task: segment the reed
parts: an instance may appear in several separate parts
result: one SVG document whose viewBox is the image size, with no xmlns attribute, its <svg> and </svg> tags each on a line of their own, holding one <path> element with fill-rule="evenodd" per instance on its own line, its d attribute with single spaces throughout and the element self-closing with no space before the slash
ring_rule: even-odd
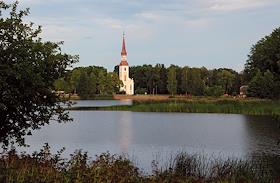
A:
<svg viewBox="0 0 280 183">
<path fill-rule="evenodd" d="M 280 121 L 280 102 L 278 101 L 267 100 L 257 99 L 243 99 L 223 98 L 197 97 L 186 100 L 178 99 L 160 100 L 162 101 L 156 100 L 134 101 L 133 100 L 133 104 L 128 106 L 120 106 L 98 107 L 79 107 L 69 109 L 71 110 L 119 110 L 124 111 L 147 112 L 174 112 L 197 113 L 224 113 L 243 114 L 250 115 L 271 116 Z"/>
<path fill-rule="evenodd" d="M 125 157 L 116 155 L 111 155 L 109 152 L 96 156 L 94 160 L 88 157 L 87 153 L 80 150 L 71 155 L 69 160 L 63 159 L 61 156 L 62 151 L 55 154 L 50 154 L 50 148 L 47 144 L 43 149 L 30 155 L 22 153 L 18 153 L 14 150 L 2 153 L 0 157 L 0 182 L 11 183 L 17 182 L 18 183 L 53 182 L 57 183 L 64 182 L 117 182 L 134 182 L 132 183 L 143 182 L 151 183 L 158 182 L 198 182 L 202 183 L 211 182 L 277 182 L 280 177 L 280 156 L 270 157 L 271 161 L 267 161 L 266 157 L 246 161 L 237 159 L 226 159 L 226 160 L 208 157 L 198 154 L 189 154 L 185 152 L 180 152 L 173 158 L 167 161 L 166 167 L 158 167 L 156 162 L 153 160 L 153 169 L 152 173 L 148 174 L 141 172 L 130 160 Z"/>
</svg>

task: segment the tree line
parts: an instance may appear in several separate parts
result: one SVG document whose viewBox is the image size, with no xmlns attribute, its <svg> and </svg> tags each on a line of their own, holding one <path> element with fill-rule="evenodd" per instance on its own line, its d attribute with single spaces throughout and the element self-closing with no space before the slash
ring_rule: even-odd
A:
<svg viewBox="0 0 280 183">
<path fill-rule="evenodd" d="M 130 69 L 130 76 L 134 79 L 135 85 L 135 93 L 138 94 L 167 94 L 174 95 L 178 94 L 183 95 L 192 95 L 201 96 L 205 95 L 210 96 L 219 96 L 225 94 L 235 95 L 239 93 L 239 89 L 241 85 L 241 74 L 240 74 L 233 70 L 224 68 L 209 70 L 204 67 L 200 68 L 192 68 L 187 66 L 181 67 L 176 65 L 172 65 L 167 68 L 162 64 L 157 64 L 154 66 L 150 65 L 136 66 L 132 66 Z M 115 67 L 115 72 L 119 71 L 118 70 L 118 66 Z"/>
<path fill-rule="evenodd" d="M 93 98 L 97 95 L 101 95 L 106 96 L 111 95 L 114 93 L 118 93 L 122 83 L 119 79 L 118 74 L 114 72 L 108 72 L 104 67 L 94 66 L 90 66 L 88 67 L 77 67 L 70 71 L 63 77 L 56 80 L 54 85 L 56 90 L 62 90 L 67 93 L 78 94 L 82 98 L 86 99 L 89 98 Z"/>
<path fill-rule="evenodd" d="M 231 69 L 222 68 L 218 69 L 209 70 L 204 67 L 200 68 L 181 67 L 174 65 L 172 65 L 167 68 L 162 64 L 153 65 L 134 66 L 130 67 L 130 77 L 134 78 L 135 86 L 135 94 L 155 94 L 186 95 L 205 96 L 203 95 L 212 96 L 220 96 L 224 94 L 235 95 L 239 94 L 239 89 L 241 85 L 241 81 L 242 75 Z M 55 83 L 55 90 L 62 90 L 68 93 L 76 93 L 83 98 L 91 98 L 97 95 L 110 95 L 119 93 L 119 89 L 122 84 L 118 76 L 118 66 L 116 66 L 113 72 L 108 72 L 105 68 L 96 66 L 91 66 L 87 67 L 79 67 L 69 71 L 65 77 L 58 79 Z"/>
<path fill-rule="evenodd" d="M 273 31 L 270 35 L 265 37 L 251 47 L 251 51 L 246 62 L 244 71 L 239 73 L 231 69 L 226 68 L 212 69 L 208 69 L 204 67 L 198 68 L 185 66 L 181 67 L 176 65 L 171 65 L 167 67 L 163 64 L 135 66 L 130 67 L 130 77 L 134 78 L 135 86 L 135 94 L 159 94 L 182 95 L 207 96 L 220 96 L 225 94 L 232 95 L 239 95 L 241 85 L 248 85 L 247 95 L 251 97 L 266 98 L 280 98 L 280 28 Z M 108 72 L 105 68 L 96 66 L 81 67 L 70 70 L 65 77 L 58 79 L 55 83 L 55 90 L 63 90 L 69 93 L 76 93 L 83 98 L 90 98 L 96 95 L 111 95 L 119 92 L 119 89 L 122 84 L 118 77 L 118 66 L 115 67 L 113 72 Z"/>
</svg>

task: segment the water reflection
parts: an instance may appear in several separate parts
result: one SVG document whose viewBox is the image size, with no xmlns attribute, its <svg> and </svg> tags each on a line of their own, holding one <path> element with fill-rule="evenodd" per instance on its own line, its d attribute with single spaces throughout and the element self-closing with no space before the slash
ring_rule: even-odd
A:
<svg viewBox="0 0 280 183">
<path fill-rule="evenodd" d="M 132 140 L 133 134 L 132 121 L 131 116 L 131 112 L 124 112 L 116 114 L 118 118 L 117 120 L 118 126 L 117 125 L 118 131 L 118 140 L 119 146 L 122 152 L 124 153 L 128 153 L 128 149 L 130 144 Z"/>
<path fill-rule="evenodd" d="M 170 158 L 171 153 L 175 153 L 182 150 L 191 153 L 203 153 L 207 155 L 212 155 L 228 157 L 253 157 L 257 154 L 267 153 L 265 155 L 280 155 L 279 147 L 275 143 L 279 134 L 272 119 L 265 117 L 255 117 L 232 114 L 197 114 L 175 113 L 151 113 L 112 111 L 70 111 L 71 116 L 74 118 L 74 122 L 63 124 L 54 123 L 39 130 L 34 132 L 34 135 L 26 139 L 31 146 L 26 152 L 32 152 L 41 148 L 44 143 L 48 142 L 55 151 L 66 146 L 66 154 L 72 153 L 77 149 L 82 149 L 88 151 L 89 156 L 93 157 L 97 154 L 107 151 L 118 154 L 125 153 L 136 158 L 139 163 L 139 167 L 149 170 L 151 161 L 159 157 L 164 162 Z"/>
<path fill-rule="evenodd" d="M 247 136 L 243 139 L 246 141 L 246 145 L 248 149 L 248 156 L 255 156 L 263 154 L 279 155 L 280 153 L 280 147 L 277 143 L 279 138 L 280 138 L 280 130 L 278 127 L 277 122 L 269 118 L 261 116 L 244 116 L 245 120 L 246 118 L 246 123 L 243 124 L 246 126 L 246 132 L 248 132 L 244 134 Z"/>
</svg>

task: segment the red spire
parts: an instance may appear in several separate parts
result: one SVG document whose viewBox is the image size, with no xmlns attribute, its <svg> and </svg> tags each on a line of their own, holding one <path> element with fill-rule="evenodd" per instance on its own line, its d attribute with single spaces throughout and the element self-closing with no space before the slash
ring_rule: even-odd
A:
<svg viewBox="0 0 280 183">
<path fill-rule="evenodd" d="M 125 36 L 124 38 L 125 34 L 123 32 L 123 37 L 122 50 L 121 55 L 127 55 L 125 41 Z"/>
</svg>

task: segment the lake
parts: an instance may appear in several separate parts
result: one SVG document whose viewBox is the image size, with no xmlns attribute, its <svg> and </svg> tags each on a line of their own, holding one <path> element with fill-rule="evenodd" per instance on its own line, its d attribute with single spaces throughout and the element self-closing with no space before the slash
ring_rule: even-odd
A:
<svg viewBox="0 0 280 183">
<path fill-rule="evenodd" d="M 70 111 L 70 115 L 74 120 L 73 122 L 60 124 L 55 122 L 34 132 L 32 136 L 27 137 L 26 142 L 31 145 L 29 149 L 20 148 L 28 152 L 32 152 L 41 148 L 47 141 L 54 151 L 66 146 L 65 156 L 71 154 L 77 149 L 83 149 L 92 157 L 103 152 L 108 151 L 113 154 L 125 154 L 136 163 L 135 164 L 146 171 L 150 171 L 152 160 L 157 160 L 161 162 L 167 162 L 171 155 L 181 151 L 185 151 L 191 153 L 201 153 L 209 156 L 222 157 L 226 158 L 231 157 L 246 158 L 265 154 L 268 155 L 280 155 L 280 146 L 276 144 L 279 137 L 279 129 L 277 129 L 277 123 L 269 117 L 250 116 L 235 114 L 201 114 L 179 113 L 159 113 L 116 111 Z M 98 105 L 105 101 L 80 101 L 76 104 L 87 103 L 92 106 Z M 116 100 L 111 102 L 115 105 L 123 105 Z"/>
</svg>

